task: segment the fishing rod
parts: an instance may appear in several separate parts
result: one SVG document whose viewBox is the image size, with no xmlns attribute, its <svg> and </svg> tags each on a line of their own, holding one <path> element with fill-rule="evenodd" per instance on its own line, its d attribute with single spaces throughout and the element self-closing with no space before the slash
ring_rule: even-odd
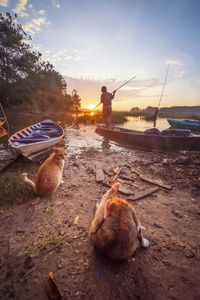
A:
<svg viewBox="0 0 200 300">
<path fill-rule="evenodd" d="M 164 83 L 163 86 L 163 87 L 159 101 L 158 106 L 156 109 L 155 113 L 153 117 L 154 123 L 154 127 L 156 127 L 156 123 L 157 117 L 159 110 L 159 106 L 160 108 L 161 101 L 164 91 L 167 79 L 169 69 L 169 65 L 168 63 L 167 70 Z"/>
<path fill-rule="evenodd" d="M 113 93 L 114 93 L 118 90 L 129 82 L 133 80 L 136 76 L 133 77 L 124 83 L 112 92 Z M 102 103 L 100 102 L 97 106 L 96 105 L 94 109 L 95 109 Z"/>
<path fill-rule="evenodd" d="M 136 76 L 133 77 L 129 80 L 127 81 L 119 87 L 112 92 L 114 93 L 115 92 L 125 85 L 129 82 L 133 80 Z"/>
<path fill-rule="evenodd" d="M 168 74 L 169 68 L 169 63 L 167 69 L 167 70 L 164 83 L 162 91 L 159 102 L 158 106 L 158 110 L 159 109 L 161 101 L 165 87 Z"/>
</svg>

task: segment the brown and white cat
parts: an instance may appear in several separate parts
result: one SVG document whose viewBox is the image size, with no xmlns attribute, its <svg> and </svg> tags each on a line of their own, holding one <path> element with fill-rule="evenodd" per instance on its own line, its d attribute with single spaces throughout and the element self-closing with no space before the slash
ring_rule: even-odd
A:
<svg viewBox="0 0 200 300">
<path fill-rule="evenodd" d="M 143 247 L 149 247 L 149 241 L 143 237 L 142 232 L 141 225 L 137 218 L 134 208 L 127 201 L 120 198 L 112 198 L 116 193 L 119 188 L 120 184 L 116 182 L 107 192 L 103 197 L 98 207 L 94 218 L 91 224 L 89 231 L 89 237 L 92 242 L 97 249 L 104 254 L 114 260 L 124 260 L 129 258 L 135 252 L 139 245 Z"/>
<path fill-rule="evenodd" d="M 36 178 L 35 183 L 27 177 L 27 173 L 23 173 L 21 177 L 23 181 L 31 186 L 36 194 L 40 196 L 45 196 L 54 193 L 62 182 L 62 175 L 64 164 L 65 158 L 66 160 L 67 150 L 67 146 L 63 147 L 65 148 L 59 148 L 55 147 L 53 148 L 54 152 L 51 154 L 49 158 L 45 160 L 38 170 Z"/>
</svg>

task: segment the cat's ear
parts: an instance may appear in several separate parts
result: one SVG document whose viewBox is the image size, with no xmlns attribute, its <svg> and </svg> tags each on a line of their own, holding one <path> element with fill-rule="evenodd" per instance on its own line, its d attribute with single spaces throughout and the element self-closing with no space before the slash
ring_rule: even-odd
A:
<svg viewBox="0 0 200 300">
<path fill-rule="evenodd" d="M 55 152 L 57 151 L 57 147 L 55 145 L 53 148 L 54 153 Z"/>
</svg>

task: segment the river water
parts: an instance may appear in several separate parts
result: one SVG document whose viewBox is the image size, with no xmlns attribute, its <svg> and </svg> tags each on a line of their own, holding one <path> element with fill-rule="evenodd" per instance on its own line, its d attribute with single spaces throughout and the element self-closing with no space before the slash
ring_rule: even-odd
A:
<svg viewBox="0 0 200 300">
<path fill-rule="evenodd" d="M 51 119 L 54 121 L 60 121 L 62 127 L 65 128 L 65 140 L 69 147 L 69 154 L 76 154 L 80 153 L 81 149 L 88 149 L 92 147 L 98 149 L 102 149 L 109 148 L 109 150 L 120 151 L 122 150 L 121 146 L 123 146 L 111 141 L 109 141 L 95 132 L 96 125 L 89 123 L 83 124 L 79 123 L 79 130 L 71 128 L 70 129 L 70 125 L 74 122 L 72 116 L 65 114 L 41 115 L 29 115 L 21 117 L 9 117 L 10 131 L 10 135 L 28 126 L 36 123 L 45 119 Z M 141 117 L 127 117 L 128 121 L 122 124 L 116 126 L 143 131 L 153 127 L 153 122 L 146 121 Z M 157 127 L 161 130 L 169 128 L 169 125 L 166 118 L 157 118 Z M 7 148 L 8 142 L 8 134 L 0 139 L 0 150 Z"/>
</svg>

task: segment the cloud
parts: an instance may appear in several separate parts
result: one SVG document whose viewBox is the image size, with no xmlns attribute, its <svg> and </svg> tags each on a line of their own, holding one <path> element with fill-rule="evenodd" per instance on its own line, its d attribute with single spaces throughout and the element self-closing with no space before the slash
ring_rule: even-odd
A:
<svg viewBox="0 0 200 300">
<path fill-rule="evenodd" d="M 47 12 L 44 10 L 40 10 L 39 9 L 38 14 L 43 15 Z"/>
<path fill-rule="evenodd" d="M 19 0 L 14 10 L 13 8 L 13 11 L 19 15 L 20 17 L 24 17 L 29 15 L 25 12 L 27 1 L 28 0 Z"/>
<path fill-rule="evenodd" d="M 172 76 L 174 78 L 180 78 L 184 76 L 185 72 L 186 71 L 182 71 L 178 73 L 177 73 Z"/>
<path fill-rule="evenodd" d="M 58 0 L 51 0 L 53 6 L 57 8 L 60 8 L 60 4 Z"/>
<path fill-rule="evenodd" d="M 129 109 L 134 105 L 131 103 L 141 104 L 141 99 L 154 99 L 159 97 L 157 90 L 158 86 L 159 88 L 163 85 L 157 79 L 151 78 L 153 79 L 141 80 L 134 80 L 122 88 L 117 91 L 114 104 L 116 109 L 127 109 L 123 104 L 129 103 Z M 101 88 L 103 85 L 107 86 L 109 92 L 111 92 L 117 88 L 125 82 L 114 79 L 100 80 L 96 80 L 85 78 L 79 77 L 75 78 L 67 76 L 64 76 L 65 82 L 66 80 L 68 92 L 71 92 L 75 88 L 80 96 L 82 100 L 82 107 L 86 107 L 90 104 L 98 104 L 100 97 L 101 92 Z M 139 103 L 133 102 L 133 99 L 138 102 Z"/>
<path fill-rule="evenodd" d="M 46 23 L 46 17 L 39 17 L 41 18 L 32 19 L 32 22 L 27 23 L 23 25 L 23 28 L 24 30 L 29 32 L 34 35 L 36 31 L 37 32 L 38 32 L 42 29 L 40 28 L 41 26 L 42 25 Z"/>
<path fill-rule="evenodd" d="M 180 60 L 176 60 L 170 59 L 166 61 L 166 64 L 175 65 L 182 65 L 182 62 Z"/>
<path fill-rule="evenodd" d="M 68 56 L 63 59 L 68 60 L 72 59 L 72 56 Z"/>
<path fill-rule="evenodd" d="M 7 7 L 8 5 L 8 0 L 0 0 L 0 6 Z"/>
</svg>

